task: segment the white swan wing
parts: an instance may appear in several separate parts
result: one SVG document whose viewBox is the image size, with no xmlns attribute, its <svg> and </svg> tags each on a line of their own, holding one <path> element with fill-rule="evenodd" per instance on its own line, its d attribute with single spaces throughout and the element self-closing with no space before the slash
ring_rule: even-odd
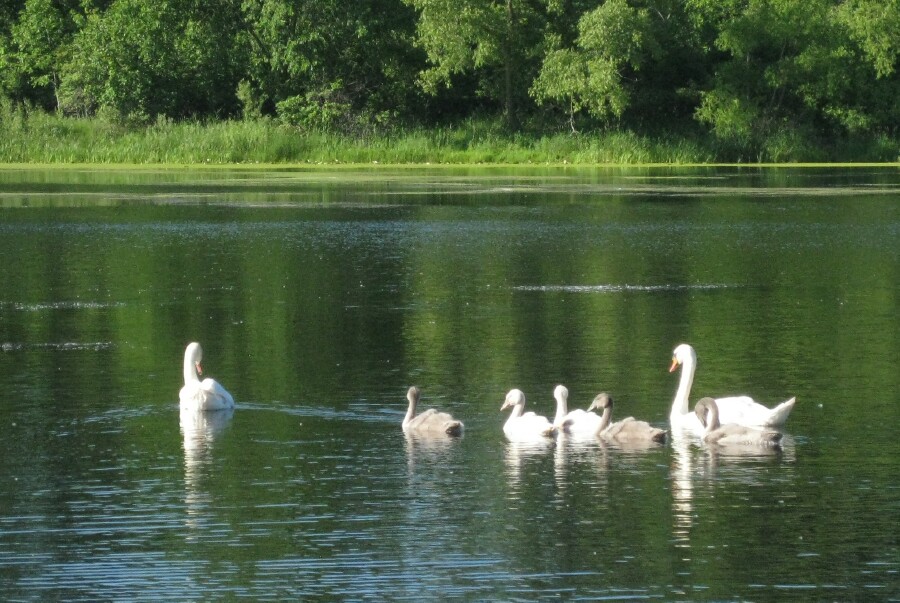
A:
<svg viewBox="0 0 900 603">
<path fill-rule="evenodd" d="M 720 424 L 734 424 L 753 427 L 776 426 L 784 424 L 794 406 L 795 398 L 786 401 L 773 408 L 769 408 L 757 402 L 748 396 L 736 396 L 716 399 L 716 403 L 718 407 Z"/>
<path fill-rule="evenodd" d="M 199 410 L 218 410 L 234 408 L 234 400 L 230 393 L 214 379 L 208 378 L 200 382 L 187 383 L 181 390 L 179 395 L 181 408 Z"/>
<path fill-rule="evenodd" d="M 574 435 L 585 435 L 596 436 L 602 421 L 602 418 L 594 412 L 590 412 L 580 409 L 575 409 L 567 414 L 560 423 L 564 432 Z"/>
<path fill-rule="evenodd" d="M 503 428 L 504 432 L 507 436 L 517 438 L 521 437 L 550 436 L 555 433 L 555 429 L 551 422 L 545 417 L 539 416 L 532 412 L 528 412 L 517 417 L 512 415 L 505 423 Z"/>
</svg>

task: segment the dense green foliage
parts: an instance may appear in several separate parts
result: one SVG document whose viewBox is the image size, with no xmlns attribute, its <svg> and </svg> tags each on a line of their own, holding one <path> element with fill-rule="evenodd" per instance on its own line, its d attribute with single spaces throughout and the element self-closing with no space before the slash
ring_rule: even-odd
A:
<svg viewBox="0 0 900 603">
<path fill-rule="evenodd" d="M 0 96 L 7 101 L 7 117 L 19 106 L 77 117 L 98 117 L 112 124 L 152 125 L 169 119 L 200 121 L 268 118 L 304 132 L 360 137 L 430 129 L 487 118 L 501 118 L 507 135 L 527 134 L 533 141 L 566 132 L 590 135 L 612 130 L 657 138 L 673 134 L 703 143 L 719 158 L 733 160 L 827 160 L 835 147 L 866 139 L 880 160 L 896 160 L 896 125 L 900 123 L 900 78 L 897 71 L 900 42 L 900 0 L 360 0 L 349 5 L 335 0 L 0 0 Z"/>
</svg>

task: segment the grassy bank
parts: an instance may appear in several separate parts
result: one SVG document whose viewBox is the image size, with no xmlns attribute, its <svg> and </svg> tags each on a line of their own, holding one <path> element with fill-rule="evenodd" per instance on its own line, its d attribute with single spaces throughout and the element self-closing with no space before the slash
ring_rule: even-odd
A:
<svg viewBox="0 0 900 603">
<path fill-rule="evenodd" d="M 508 134 L 494 121 L 469 121 L 455 127 L 415 129 L 378 135 L 359 136 L 302 132 L 270 120 L 199 123 L 162 121 L 149 126 L 129 127 L 96 119 L 67 118 L 45 113 L 6 109 L 0 111 L 0 163 L 89 164 L 333 164 L 337 163 L 378 164 L 644 164 L 651 163 L 688 164 L 730 162 L 896 162 L 900 156 L 900 144 L 891 138 L 844 141 L 826 146 L 784 136 L 751 150 L 727 148 L 716 141 L 698 136 L 642 135 L 627 131 L 608 131 L 575 135 L 565 132 L 548 135 Z"/>
</svg>

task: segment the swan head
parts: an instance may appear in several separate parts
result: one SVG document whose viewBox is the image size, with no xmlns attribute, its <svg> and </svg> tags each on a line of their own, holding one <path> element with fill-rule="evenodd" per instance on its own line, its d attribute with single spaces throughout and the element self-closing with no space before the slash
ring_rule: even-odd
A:
<svg viewBox="0 0 900 603">
<path fill-rule="evenodd" d="M 567 388 L 563 385 L 557 385 L 554 391 L 554 398 L 558 401 L 563 400 L 567 400 L 569 392 Z"/>
<path fill-rule="evenodd" d="M 420 396 L 420 392 L 419 388 L 415 386 L 411 386 L 408 390 L 407 395 L 407 400 L 412 404 L 418 403 Z"/>
<path fill-rule="evenodd" d="M 690 360 L 696 360 L 696 354 L 691 345 L 684 343 L 686 344 L 681 344 L 675 348 L 673 352 L 672 363 L 668 372 L 673 372 L 681 365 Z"/>
<path fill-rule="evenodd" d="M 605 410 L 607 408 L 611 408 L 613 404 L 613 400 L 607 393 L 603 392 L 596 396 L 589 407 L 588 406 L 588 411 L 591 411 L 595 409 Z"/>
<path fill-rule="evenodd" d="M 202 374 L 202 370 L 201 363 L 203 354 L 201 345 L 197 342 L 191 342 L 187 347 L 185 351 L 185 365 L 192 365 L 195 367 L 198 374 Z"/>
<path fill-rule="evenodd" d="M 500 409 L 501 411 L 511 407 L 525 404 L 525 395 L 520 389 L 512 389 L 507 394 L 504 402 Z"/>
<path fill-rule="evenodd" d="M 707 427 L 710 419 L 711 421 L 710 413 L 717 417 L 717 406 L 715 400 L 710 397 L 703 397 L 695 404 L 695 413 L 703 426 Z"/>
</svg>

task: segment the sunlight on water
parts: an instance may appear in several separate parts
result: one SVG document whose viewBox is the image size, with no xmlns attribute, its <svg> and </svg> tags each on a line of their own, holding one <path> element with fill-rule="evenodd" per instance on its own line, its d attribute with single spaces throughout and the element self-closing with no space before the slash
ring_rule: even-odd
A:
<svg viewBox="0 0 900 603">
<path fill-rule="evenodd" d="M 470 600 L 865 600 L 898 600 L 900 497 L 895 431 L 900 405 L 896 352 L 900 218 L 896 169 L 855 172 L 834 178 L 826 171 L 771 172 L 726 168 L 642 173 L 567 172 L 512 176 L 498 172 L 316 176 L 308 173 L 144 173 L 107 184 L 100 173 L 83 175 L 97 190 L 66 196 L 24 173 L 0 173 L 18 192 L 0 192 L 0 439 L 0 592 L 5 600 Z M 513 442 L 503 436 L 502 395 L 514 386 L 527 392 L 529 410 L 552 417 L 554 385 L 564 383 L 572 391 L 571 408 L 586 408 L 598 391 L 616 396 L 616 421 L 630 415 L 665 428 L 680 373 L 668 373 L 674 346 L 692 342 L 699 358 L 690 398 L 748 393 L 767 403 L 798 396 L 779 448 L 711 447 L 679 432 L 665 444 L 620 444 L 565 436 Z M 204 342 L 203 370 L 235 394 L 236 409 L 212 414 L 179 411 L 184 347 L 191 340 Z M 400 428 L 409 384 L 423 387 L 423 408 L 444 409 L 465 420 L 465 434 L 453 440 L 405 436 Z"/>
</svg>

